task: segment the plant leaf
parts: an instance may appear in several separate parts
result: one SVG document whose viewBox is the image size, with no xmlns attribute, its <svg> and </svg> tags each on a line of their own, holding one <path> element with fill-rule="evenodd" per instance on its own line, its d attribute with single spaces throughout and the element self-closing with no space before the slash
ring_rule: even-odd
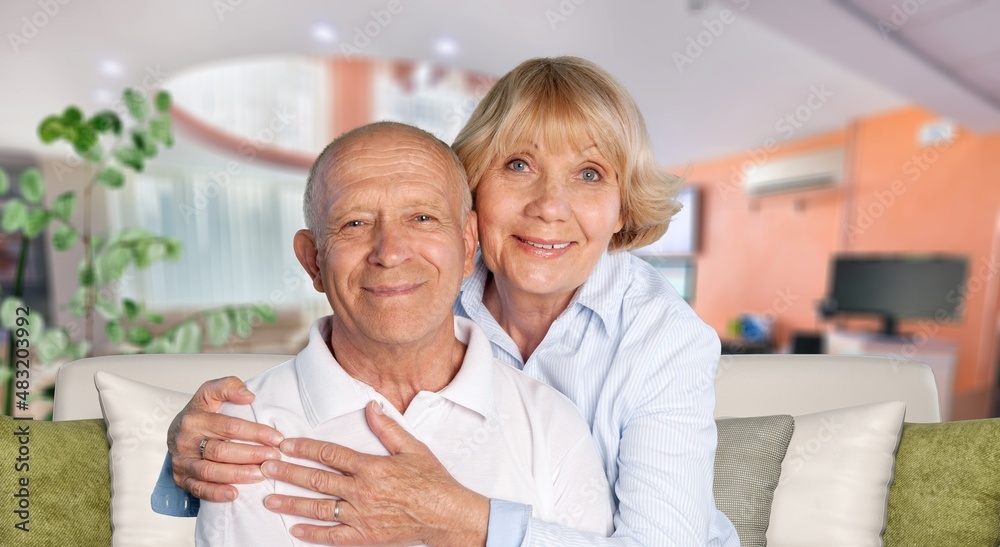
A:
<svg viewBox="0 0 1000 547">
<path fill-rule="evenodd" d="M 61 119 L 64 125 L 69 126 L 74 126 L 79 125 L 83 119 L 82 111 L 77 106 L 69 106 L 64 111 Z"/>
<path fill-rule="evenodd" d="M 17 308 L 24 307 L 23 301 L 19 298 L 15 297 L 6 297 L 0 305 L 0 324 L 6 329 L 16 328 Z"/>
<path fill-rule="evenodd" d="M 68 191 L 57 196 L 52 205 L 52 212 L 59 218 L 66 221 L 70 221 L 74 211 L 76 202 L 76 194 L 72 191 Z"/>
<path fill-rule="evenodd" d="M 97 175 L 97 182 L 111 188 L 117 189 L 122 187 L 125 182 L 125 176 L 121 171 L 113 167 L 106 167 Z"/>
<path fill-rule="evenodd" d="M 99 255 L 95 262 L 95 279 L 98 284 L 105 284 L 120 278 L 133 259 L 132 254 L 129 249 L 118 247 L 110 250 L 106 253 Z"/>
<path fill-rule="evenodd" d="M 64 135 L 64 128 L 62 120 L 59 116 L 52 115 L 47 117 L 40 123 L 37 131 L 40 139 L 44 144 L 51 144 Z"/>
<path fill-rule="evenodd" d="M 266 322 L 270 324 L 273 324 L 277 322 L 277 316 L 275 311 L 271 305 L 266 303 L 260 303 L 252 305 L 252 310 Z"/>
<path fill-rule="evenodd" d="M 179 240 L 172 238 L 166 238 L 164 242 L 166 253 L 166 260 L 176 261 L 181 258 L 182 245 Z"/>
<path fill-rule="evenodd" d="M 0 195 L 5 194 L 10 190 L 10 186 L 9 177 L 6 172 L 6 171 L 0 168 Z"/>
<path fill-rule="evenodd" d="M 69 301 L 66 305 L 66 309 L 75 316 L 80 317 L 84 317 L 86 310 L 85 308 L 86 294 L 87 289 L 83 287 L 79 287 L 74 292 Z"/>
<path fill-rule="evenodd" d="M 40 171 L 36 168 L 30 168 L 21 173 L 19 181 L 21 194 L 28 203 L 38 203 L 44 195 L 45 191 L 45 182 Z"/>
<path fill-rule="evenodd" d="M 81 262 L 80 268 L 78 272 L 78 280 L 79 284 L 83 287 L 88 287 L 94 284 L 95 280 L 96 282 L 94 268 L 88 268 Z"/>
<path fill-rule="evenodd" d="M 60 225 L 53 234 L 52 239 L 54 248 L 60 251 L 64 251 L 72 247 L 78 239 L 78 232 L 72 227 L 68 225 Z"/>
<path fill-rule="evenodd" d="M 109 341 L 116 344 L 121 343 L 124 338 L 124 330 L 119 320 L 111 320 L 106 323 L 105 332 Z"/>
<path fill-rule="evenodd" d="M 38 343 L 38 354 L 43 364 L 50 364 L 60 355 L 64 352 L 69 342 L 69 337 L 65 330 L 60 327 L 55 329 L 50 329 L 43 333 Z"/>
<path fill-rule="evenodd" d="M 91 125 L 81 125 L 76 128 L 76 134 L 73 140 L 74 149 L 82 156 L 87 155 L 98 144 L 99 136 L 96 130 Z"/>
<path fill-rule="evenodd" d="M 105 297 L 99 295 L 96 300 L 94 308 L 104 319 L 109 321 L 119 318 L 122 312 L 113 298 Z"/>
<path fill-rule="evenodd" d="M 233 310 L 232 317 L 231 316 L 234 326 L 234 330 L 237 336 L 244 339 L 250 336 L 253 330 L 253 320 L 255 316 L 253 314 L 247 307 L 240 307 Z"/>
<path fill-rule="evenodd" d="M 156 324 L 160 324 L 163 322 L 164 318 L 162 314 L 151 312 L 146 312 L 143 316 L 146 320 L 152 323 Z"/>
<path fill-rule="evenodd" d="M 173 345 L 170 340 L 165 337 L 159 337 L 155 338 L 143 348 L 143 353 L 150 354 L 155 354 L 174 353 L 173 349 Z"/>
<path fill-rule="evenodd" d="M 166 145 L 170 146 L 173 141 L 172 126 L 171 119 L 165 116 L 161 118 L 152 120 L 150 121 L 149 131 L 152 138 Z"/>
<path fill-rule="evenodd" d="M 21 200 L 13 199 L 4 204 L 2 217 L 0 217 L 0 229 L 6 232 L 15 232 L 23 227 L 28 217 L 28 208 Z"/>
<path fill-rule="evenodd" d="M 206 319 L 206 331 L 209 342 L 213 347 L 219 347 L 226 343 L 232 332 L 232 324 L 228 315 L 225 311 L 210 314 Z"/>
<path fill-rule="evenodd" d="M 130 146 L 125 146 L 114 151 L 114 156 L 121 164 L 132 168 L 137 171 L 142 171 L 144 164 L 144 156 L 140 150 Z"/>
<path fill-rule="evenodd" d="M 122 122 L 118 114 L 110 110 L 103 110 L 95 115 L 89 120 L 89 124 L 98 132 L 103 133 L 112 133 L 116 135 L 120 135 L 122 130 Z"/>
<path fill-rule="evenodd" d="M 178 326 L 173 336 L 174 343 L 173 345 L 177 353 L 199 353 L 202 345 L 202 333 L 200 325 L 196 321 L 188 320 Z"/>
<path fill-rule="evenodd" d="M 75 343 L 71 342 L 67 344 L 66 353 L 73 360 L 81 359 L 87 356 L 91 347 L 89 342 L 85 340 L 80 341 Z"/>
<path fill-rule="evenodd" d="M 136 90 L 131 88 L 126 88 L 123 93 L 123 100 L 131 117 L 138 121 L 144 121 L 148 115 L 149 107 L 146 97 Z"/>
<path fill-rule="evenodd" d="M 156 143 L 149 131 L 138 129 L 134 129 L 132 132 L 133 143 L 138 150 L 142 152 L 145 157 L 149 158 L 154 157 L 157 153 L 157 148 Z"/>
<path fill-rule="evenodd" d="M 126 336 L 129 343 L 141 347 L 150 343 L 153 339 L 153 334 L 147 327 L 139 326 L 129 329 Z"/>
<path fill-rule="evenodd" d="M 141 307 L 138 303 L 131 299 L 125 298 L 123 301 L 124 312 L 125 316 L 128 320 L 133 321 L 138 317 L 141 311 Z"/>
<path fill-rule="evenodd" d="M 52 217 L 51 213 L 44 209 L 34 209 L 29 212 L 24 225 L 24 236 L 30 239 L 38 236 L 48 225 Z"/>
<path fill-rule="evenodd" d="M 166 113 L 170 109 L 172 101 L 170 93 L 164 90 L 157 91 L 155 98 L 155 105 L 158 112 L 162 113 Z"/>
<path fill-rule="evenodd" d="M 156 239 L 151 239 L 138 244 L 135 248 L 135 259 L 137 267 L 141 268 L 145 268 L 154 262 L 162 260 L 166 257 L 166 246 L 163 242 Z"/>
</svg>

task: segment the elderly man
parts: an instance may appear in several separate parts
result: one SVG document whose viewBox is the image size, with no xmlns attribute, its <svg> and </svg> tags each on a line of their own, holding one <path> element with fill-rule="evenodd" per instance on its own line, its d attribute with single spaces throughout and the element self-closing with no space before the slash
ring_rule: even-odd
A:
<svg viewBox="0 0 1000 547">
<path fill-rule="evenodd" d="M 462 165 L 446 145 L 427 133 L 405 125 L 381 122 L 351 131 L 330 144 L 313 165 L 305 195 L 306 229 L 294 237 L 294 250 L 317 290 L 326 294 L 334 314 L 314 323 L 307 347 L 294 358 L 246 382 L 256 398 L 251 405 L 223 405 L 222 412 L 274 427 L 286 437 L 283 449 L 312 459 L 283 458 L 299 466 L 301 481 L 282 482 L 272 479 L 241 485 L 235 503 L 203 502 L 197 525 L 198 545 L 295 545 L 327 523 L 269 511 L 294 497 L 316 497 L 316 493 L 291 483 L 308 481 L 308 467 L 319 467 L 333 446 L 304 438 L 324 440 L 367 454 L 404 454 L 430 450 L 444 465 L 425 480 L 462 483 L 465 502 L 457 509 L 475 515 L 489 514 L 489 496 L 531 505 L 535 516 L 606 534 L 612 531 L 613 506 L 602 464 L 584 420 L 570 402 L 554 390 L 493 359 L 489 341 L 473 322 L 453 316 L 452 305 L 464 277 L 472 272 L 477 241 L 476 219 Z M 311 512 L 347 526 L 340 538 L 364 539 L 368 531 L 385 523 L 362 522 L 347 501 L 317 500 Z M 415 538 L 436 545 L 483 545 L 486 535 L 485 524 L 479 528 L 442 530 L 438 536 Z M 393 438 L 382 430 L 401 426 L 421 442 L 383 445 L 378 437 Z M 268 461 L 261 467 L 265 476 L 274 476 L 277 464 Z M 342 478 L 350 482 L 350 464 Z"/>
</svg>

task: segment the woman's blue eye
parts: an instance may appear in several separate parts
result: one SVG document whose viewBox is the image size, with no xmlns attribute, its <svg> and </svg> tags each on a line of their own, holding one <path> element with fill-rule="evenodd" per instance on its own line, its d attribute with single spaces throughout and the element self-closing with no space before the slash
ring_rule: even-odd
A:
<svg viewBox="0 0 1000 547">
<path fill-rule="evenodd" d="M 421 215 L 417 215 L 416 220 L 423 222 L 431 220 L 433 218 L 429 215 L 423 214 L 419 214 Z"/>
<path fill-rule="evenodd" d="M 359 220 L 353 220 L 355 221 L 350 221 L 345 224 L 346 227 L 356 227 L 360 226 L 364 223 L 363 222 Z"/>
<path fill-rule="evenodd" d="M 509 162 L 508 166 L 512 169 L 516 171 L 522 171 L 527 169 L 527 164 L 522 160 L 518 160 L 516 159 Z"/>
<path fill-rule="evenodd" d="M 585 169 L 582 173 L 583 179 L 587 181 L 597 181 L 601 179 L 600 174 L 596 170 L 592 169 Z"/>
</svg>

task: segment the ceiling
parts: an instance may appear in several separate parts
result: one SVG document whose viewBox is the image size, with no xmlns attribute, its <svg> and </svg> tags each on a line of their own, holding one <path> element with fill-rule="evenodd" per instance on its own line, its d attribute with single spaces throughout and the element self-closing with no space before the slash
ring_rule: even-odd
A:
<svg viewBox="0 0 1000 547">
<path fill-rule="evenodd" d="M 850 120 L 916 102 L 982 131 L 1000 131 L 998 50 L 1000 39 L 987 22 L 999 20 L 997 2 L 951 1 L 948 8 L 931 8 L 932 0 L 895 34 L 907 41 L 883 39 L 870 19 L 891 14 L 892 2 L 869 0 L 718 0 L 714 1 L 496 0 L 465 2 L 454 0 L 397 0 L 268 2 L 264 0 L 87 1 L 51 0 L 50 14 L 43 12 L 43 2 L 3 2 L 0 13 L 8 43 L 0 49 L 0 71 L 5 83 L 0 94 L 0 147 L 40 150 L 34 131 L 39 120 L 73 102 L 88 111 L 110 105 L 121 88 L 160 82 L 193 67 L 241 57 L 281 54 L 337 54 L 350 44 L 362 55 L 433 61 L 498 76 L 529 57 L 570 54 L 585 57 L 605 67 L 632 92 L 646 118 L 659 161 L 669 166 L 750 150 L 773 138 L 779 142 L 843 128 Z M 838 55 L 845 40 L 866 42 L 867 50 Z M 792 128 L 780 122 L 795 112 L 809 114 Z M 824 24 L 832 27 L 823 32 L 801 29 Z M 929 100 L 916 87 L 937 90 Z"/>
</svg>

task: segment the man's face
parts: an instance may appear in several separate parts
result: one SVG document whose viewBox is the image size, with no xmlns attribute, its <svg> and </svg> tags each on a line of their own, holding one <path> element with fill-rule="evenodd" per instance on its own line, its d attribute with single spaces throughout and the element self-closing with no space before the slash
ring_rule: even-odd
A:
<svg viewBox="0 0 1000 547">
<path fill-rule="evenodd" d="M 362 135 L 341 146 L 327 175 L 325 191 L 320 193 L 327 222 L 317 239 L 306 229 L 295 234 L 295 252 L 313 280 L 314 288 L 326 294 L 334 313 L 334 328 L 342 328 L 352 340 L 401 345 L 418 344 L 440 334 L 442 328 L 452 331 L 452 306 L 464 277 L 472 273 L 476 241 L 475 213 L 470 213 L 463 223 L 459 175 L 450 158 L 417 136 L 401 130 L 385 130 Z"/>
</svg>

